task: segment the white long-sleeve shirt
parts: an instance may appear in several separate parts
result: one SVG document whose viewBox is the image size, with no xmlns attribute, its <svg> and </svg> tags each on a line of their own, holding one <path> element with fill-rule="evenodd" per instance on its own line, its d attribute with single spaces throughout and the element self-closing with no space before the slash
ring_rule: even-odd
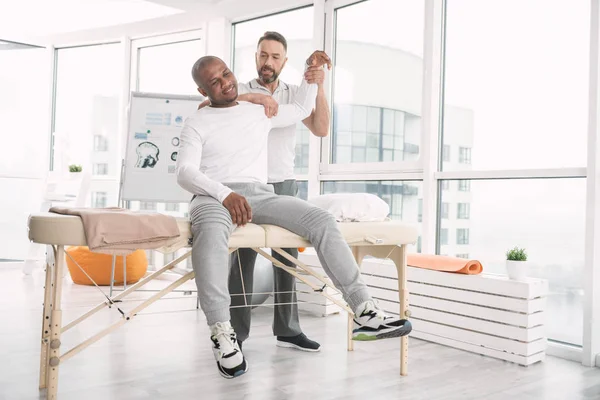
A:
<svg viewBox="0 0 600 400">
<path fill-rule="evenodd" d="M 180 147 L 177 159 L 177 181 L 180 186 L 193 194 L 211 196 L 221 202 L 233 191 L 223 183 L 248 182 L 267 183 L 267 150 L 268 136 L 271 129 L 295 124 L 309 116 L 314 106 L 317 92 L 317 84 L 308 84 L 305 79 L 299 87 L 294 103 L 286 105 L 280 105 L 277 116 L 270 118 L 265 117 L 264 106 L 241 102 L 235 106 L 224 108 L 204 107 L 186 120 L 180 139 Z"/>
<path fill-rule="evenodd" d="M 274 129 L 270 132 L 268 139 L 268 183 L 275 183 L 282 182 L 286 180 L 295 179 L 296 134 L 296 124 Z M 292 85 L 279 80 L 279 84 L 273 93 L 259 83 L 256 78 L 246 84 L 240 84 L 238 90 L 239 94 L 254 93 L 269 95 L 273 97 L 277 102 L 280 105 L 293 103 L 298 93 L 299 85 Z"/>
</svg>

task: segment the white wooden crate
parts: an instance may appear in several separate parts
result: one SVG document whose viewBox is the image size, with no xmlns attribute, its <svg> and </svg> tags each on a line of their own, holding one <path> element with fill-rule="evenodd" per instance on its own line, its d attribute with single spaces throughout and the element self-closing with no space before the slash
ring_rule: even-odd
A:
<svg viewBox="0 0 600 400">
<path fill-rule="evenodd" d="M 524 365 L 529 365 L 544 359 L 546 344 L 544 320 L 546 299 L 548 291 L 547 281 L 539 279 L 528 279 L 524 281 L 513 281 L 503 276 L 482 274 L 478 275 L 462 275 L 408 267 L 409 308 L 413 330 L 410 336 Z M 363 278 L 383 309 L 391 313 L 399 314 L 397 271 L 393 264 L 379 260 L 366 260 L 361 267 Z M 304 255 L 303 261 L 310 265 L 319 265 L 316 256 Z"/>
</svg>

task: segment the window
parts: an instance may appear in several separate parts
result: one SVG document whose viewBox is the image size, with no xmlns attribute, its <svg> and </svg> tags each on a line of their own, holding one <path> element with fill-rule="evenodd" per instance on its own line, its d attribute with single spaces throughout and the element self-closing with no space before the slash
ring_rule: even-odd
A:
<svg viewBox="0 0 600 400">
<path fill-rule="evenodd" d="M 447 245 L 448 243 L 448 229 L 446 228 L 441 228 L 440 230 L 439 241 L 440 245 Z"/>
<path fill-rule="evenodd" d="M 467 164 L 471 164 L 471 148 L 463 147 L 459 147 L 459 163 Z"/>
<path fill-rule="evenodd" d="M 448 145 L 443 145 L 443 147 L 442 160 L 445 162 L 450 162 L 450 146 Z"/>
<path fill-rule="evenodd" d="M 457 244 L 460 245 L 468 245 L 469 243 L 469 229 L 462 228 L 458 228 L 460 229 L 457 229 Z"/>
<path fill-rule="evenodd" d="M 154 264 L 154 250 L 145 250 L 149 266 L 153 266 Z"/>
<path fill-rule="evenodd" d="M 455 169 L 466 170 L 472 168 L 476 170 L 489 170 L 585 167 L 587 133 L 590 30 L 590 1 L 574 2 L 567 0 L 547 2 L 498 2 L 490 0 L 448 0 L 446 11 L 445 69 L 444 78 L 443 144 L 474 149 L 476 156 L 471 160 L 471 154 L 465 154 L 464 162 L 444 165 L 444 170 Z M 499 34 L 506 31 L 506 21 L 510 21 L 510 34 Z M 548 85 L 548 77 L 552 77 L 556 85 Z"/>
<path fill-rule="evenodd" d="M 108 164 L 106 163 L 97 163 L 93 165 L 93 175 L 108 175 Z"/>
<path fill-rule="evenodd" d="M 418 199 L 418 222 L 422 222 L 423 206 L 423 199 Z"/>
<path fill-rule="evenodd" d="M 166 203 L 165 206 L 165 211 L 174 212 L 178 212 L 180 208 L 180 205 L 177 203 Z"/>
<path fill-rule="evenodd" d="M 190 72 L 196 60 L 204 55 L 204 43 L 201 39 L 186 40 L 170 43 L 163 43 L 144 46 L 148 39 L 140 40 L 141 45 L 138 49 L 138 85 L 137 90 L 145 92 L 191 95 L 199 95 L 197 88 L 191 77 Z M 165 40 L 162 36 L 159 40 Z"/>
<path fill-rule="evenodd" d="M 119 106 L 123 79 L 123 49 L 120 43 L 56 49 L 56 84 L 54 115 L 54 128 L 51 151 L 51 168 L 55 171 L 67 171 L 69 164 L 88 165 L 93 174 L 95 163 L 108 164 L 107 173 L 112 173 L 111 179 L 103 180 L 91 180 L 90 185 L 90 193 L 99 192 L 97 199 L 90 195 L 91 207 L 105 207 L 109 198 L 117 200 L 119 187 L 118 173 L 120 169 Z"/>
<path fill-rule="evenodd" d="M 457 259 L 458 258 L 469 259 L 469 254 L 467 253 L 458 253 L 460 254 L 456 254 Z"/>
<path fill-rule="evenodd" d="M 334 111 L 334 131 L 338 132 L 332 143 L 332 162 L 337 163 L 362 162 L 385 162 L 409 160 L 419 153 L 419 145 L 405 141 L 405 113 L 396 110 L 354 105 L 335 105 L 338 112 Z M 383 120 L 382 124 L 373 122 Z"/>
<path fill-rule="evenodd" d="M 470 185 L 471 181 L 469 180 L 459 180 L 458 183 L 458 189 L 459 191 L 468 192 L 470 191 Z"/>
<path fill-rule="evenodd" d="M 370 0 L 335 9 L 334 43 L 335 70 L 333 76 L 333 126 L 330 149 L 330 161 L 335 164 L 347 163 L 416 161 L 419 157 L 421 138 L 420 123 L 421 109 L 424 1 Z M 372 73 L 367 60 L 379 60 L 381 67 L 378 74 L 385 76 L 386 88 L 384 93 L 372 84 Z M 365 24 L 364 15 L 379 15 L 377 22 Z M 357 31 L 357 25 L 365 28 Z"/>
<path fill-rule="evenodd" d="M 390 207 L 390 218 L 396 220 L 400 220 L 420 226 L 418 222 L 419 206 L 419 196 L 422 190 L 422 181 L 324 181 L 322 184 L 322 194 L 337 193 L 370 193 L 376 195 L 388 203 Z M 409 246 L 408 250 L 413 252 L 417 250 L 413 246 Z"/>
<path fill-rule="evenodd" d="M 97 208 L 103 208 L 107 207 L 107 193 L 105 192 L 92 192 L 92 207 Z"/>
<path fill-rule="evenodd" d="M 145 211 L 155 211 L 157 207 L 156 202 L 151 202 L 141 201 L 140 204 L 140 210 Z"/>
<path fill-rule="evenodd" d="M 449 186 L 450 181 L 446 180 L 442 180 L 441 183 L 441 189 L 444 190 L 449 190 L 449 188 L 450 184 Z"/>
<path fill-rule="evenodd" d="M 258 40 L 267 30 L 280 32 L 286 39 L 288 46 L 287 54 L 288 60 L 281 73 L 280 78 L 284 82 L 295 85 L 300 84 L 303 76 L 305 62 L 309 55 L 315 50 L 312 45 L 314 12 L 313 6 L 303 8 L 255 19 L 249 21 L 233 24 L 234 51 L 233 64 L 234 72 L 239 82 L 247 82 L 257 77 L 255 54 Z M 307 174 L 309 159 L 309 142 L 310 132 L 303 123 L 296 123 L 296 145 L 295 174 Z"/>
<path fill-rule="evenodd" d="M 421 236 L 418 236 L 417 241 L 417 253 L 421 253 L 422 247 L 422 240 Z"/>
<path fill-rule="evenodd" d="M 448 219 L 449 217 L 449 204 L 447 203 L 442 203 L 441 206 L 440 215 L 442 219 Z"/>
<path fill-rule="evenodd" d="M 101 135 L 94 135 L 94 143 L 93 147 L 94 151 L 99 152 L 103 152 L 108 151 L 108 143 L 107 138 Z"/>
<path fill-rule="evenodd" d="M 164 254 L 164 264 L 169 263 L 175 260 L 176 257 L 176 253 L 172 252 L 174 253 L 168 253 Z"/>
<path fill-rule="evenodd" d="M 550 288 L 546 310 L 554 316 L 546 324 L 547 336 L 552 340 L 581 345 L 583 328 L 583 288 L 585 229 L 586 180 L 582 178 L 561 178 L 557 179 L 535 179 L 477 180 L 471 181 L 472 196 L 469 202 L 470 219 L 444 221 L 451 230 L 464 229 L 463 233 L 457 231 L 457 248 L 444 249 L 448 254 L 466 253 L 484 263 L 486 273 L 506 275 L 505 251 L 516 246 L 525 248 L 528 254 L 529 276 L 547 279 Z M 441 201 L 452 201 L 455 195 L 451 192 L 443 192 Z M 569 330 L 562 329 L 568 324 Z"/>
<path fill-rule="evenodd" d="M 469 219 L 470 217 L 470 204 L 468 203 L 458 203 L 457 206 L 457 219 Z"/>
<path fill-rule="evenodd" d="M 307 200 L 308 198 L 308 181 L 297 181 L 298 189 L 298 193 L 297 197 L 302 198 L 300 199 Z"/>
<path fill-rule="evenodd" d="M 31 246 L 27 236 L 27 227 L 24 217 L 40 207 L 40 194 L 41 183 L 48 168 L 48 137 L 47 133 L 48 121 L 50 76 L 47 49 L 0 40 L 0 119 L 2 123 L 2 133 L 0 133 L 0 187 L 4 195 L 0 201 L 0 219 L 2 226 L 0 230 L 0 258 L 26 260 L 28 250 Z M 22 21 L 14 20 L 15 27 L 22 25 Z M 6 24 L 9 18 L 1 18 Z"/>
</svg>

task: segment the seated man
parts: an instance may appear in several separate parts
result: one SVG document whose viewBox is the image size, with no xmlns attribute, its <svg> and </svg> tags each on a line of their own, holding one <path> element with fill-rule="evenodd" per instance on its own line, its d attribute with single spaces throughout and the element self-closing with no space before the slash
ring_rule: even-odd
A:
<svg viewBox="0 0 600 400">
<path fill-rule="evenodd" d="M 228 245 L 230 235 L 237 225 L 242 226 L 249 222 L 277 225 L 308 239 L 314 247 L 325 271 L 355 314 L 354 323 L 354 338 L 364 340 L 370 340 L 407 335 L 411 329 L 410 323 L 402 319 L 387 316 L 375 304 L 361 278 L 359 269 L 332 215 L 326 211 L 294 197 L 276 195 L 267 181 L 267 141 L 270 128 L 294 124 L 306 118 L 312 110 L 316 94 L 316 84 L 309 84 L 303 80 L 294 103 L 279 106 L 277 116 L 268 119 L 262 106 L 238 101 L 237 79 L 221 59 L 211 56 L 201 57 L 194 65 L 192 74 L 200 92 L 210 99 L 210 105 L 199 110 L 187 120 L 181 134 L 180 150 L 177 162 L 177 179 L 179 184 L 194 195 L 190 205 L 190 215 L 193 238 L 192 257 L 201 308 L 205 314 L 210 328 L 214 354 L 220 374 L 226 378 L 233 378 L 246 372 L 248 367 L 230 323 L 230 297 L 228 289 L 229 264 Z"/>
</svg>

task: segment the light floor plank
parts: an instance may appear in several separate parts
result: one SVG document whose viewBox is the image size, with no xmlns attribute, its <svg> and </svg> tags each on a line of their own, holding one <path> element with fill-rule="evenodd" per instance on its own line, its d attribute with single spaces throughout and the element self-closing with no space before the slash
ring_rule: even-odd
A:
<svg viewBox="0 0 600 400">
<path fill-rule="evenodd" d="M 325 318 L 302 314 L 301 320 L 304 331 L 323 345 L 321 353 L 305 353 L 276 347 L 271 331 L 272 310 L 267 308 L 255 308 L 251 337 L 243 346 L 251 368 L 245 376 L 231 380 L 222 379 L 217 373 L 203 313 L 195 310 L 195 300 L 189 298 L 161 301 L 120 329 L 61 365 L 59 398 L 76 400 L 117 399 L 250 399 L 262 400 L 405 399 L 442 400 L 487 399 L 491 400 L 576 399 L 600 399 L 600 369 L 586 368 L 574 362 L 549 357 L 542 363 L 525 367 L 415 339 L 410 339 L 409 376 L 399 376 L 399 340 L 388 340 L 371 343 L 356 343 L 354 353 L 345 350 L 345 315 L 333 315 Z M 0 263 L 0 400 L 45 398 L 38 390 L 39 338 L 43 289 L 43 273 L 38 268 L 32 276 L 24 276 L 18 268 Z M 67 276 L 64 286 L 63 322 L 68 322 L 89 307 L 102 301 L 102 297 L 94 288 L 73 285 Z M 63 351 L 95 332 L 95 323 L 113 321 L 120 316 L 115 310 L 107 310 L 64 335 Z M 124 303 L 123 307 L 132 307 L 132 303 Z"/>
</svg>

